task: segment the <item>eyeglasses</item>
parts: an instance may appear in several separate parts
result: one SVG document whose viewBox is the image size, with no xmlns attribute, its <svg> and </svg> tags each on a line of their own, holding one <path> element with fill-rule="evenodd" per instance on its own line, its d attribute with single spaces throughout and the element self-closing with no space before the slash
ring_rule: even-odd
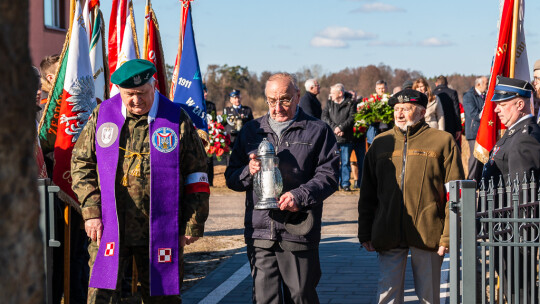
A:
<svg viewBox="0 0 540 304">
<path fill-rule="evenodd" d="M 282 107 L 289 107 L 291 104 L 293 100 L 293 98 L 287 99 L 275 100 L 267 98 L 267 100 L 268 104 L 272 107 L 275 107 L 278 102 Z"/>
<path fill-rule="evenodd" d="M 539 82 L 540 81 L 540 77 L 536 77 L 536 75 L 533 79 L 533 82 Z"/>
</svg>

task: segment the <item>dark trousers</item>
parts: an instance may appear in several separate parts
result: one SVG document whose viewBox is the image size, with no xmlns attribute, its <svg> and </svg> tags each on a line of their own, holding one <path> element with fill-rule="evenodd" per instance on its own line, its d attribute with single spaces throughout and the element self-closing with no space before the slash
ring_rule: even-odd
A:
<svg viewBox="0 0 540 304">
<path fill-rule="evenodd" d="M 208 179 L 210 186 L 213 186 L 214 172 L 214 165 L 213 156 L 207 158 L 207 171 Z"/>
<path fill-rule="evenodd" d="M 474 157 L 473 152 L 474 152 L 475 140 L 468 140 L 470 154 L 468 162 L 468 175 L 467 179 L 471 180 L 475 180 L 478 182 L 480 181 L 482 174 L 483 167 L 483 163 Z"/>
<path fill-rule="evenodd" d="M 83 304 L 87 302 L 87 295 L 89 275 L 89 268 L 88 264 L 89 256 L 87 251 L 88 243 L 88 238 L 85 231 L 81 228 L 83 221 L 82 216 L 72 209 L 71 226 L 71 233 L 70 280 L 70 303 L 75 304 Z M 61 242 L 61 246 L 53 249 L 53 291 L 53 303 L 61 303 L 64 290 L 64 242 Z M 63 240 L 64 236 L 64 218 L 63 213 L 64 203 L 57 199 L 55 200 L 56 232 L 57 239 Z"/>
<path fill-rule="evenodd" d="M 302 251 L 285 251 L 276 243 L 272 248 L 259 248 L 252 245 L 248 245 L 247 250 L 247 255 L 250 263 L 253 280 L 253 303 L 262 304 L 271 303 L 286 304 L 293 303 L 298 304 L 302 303 L 317 304 L 319 303 L 316 287 L 321 277 L 321 273 L 318 248 Z"/>
</svg>

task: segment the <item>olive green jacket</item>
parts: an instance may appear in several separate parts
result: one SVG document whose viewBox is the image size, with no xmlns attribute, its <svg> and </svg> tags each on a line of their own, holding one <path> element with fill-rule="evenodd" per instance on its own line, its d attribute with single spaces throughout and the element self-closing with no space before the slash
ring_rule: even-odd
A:
<svg viewBox="0 0 540 304">
<path fill-rule="evenodd" d="M 147 245 L 149 237 L 150 187 L 150 160 L 149 155 L 150 149 L 148 115 L 133 115 L 127 111 L 125 123 L 120 133 L 120 147 L 115 189 L 120 232 L 127 232 L 121 235 L 124 239 L 124 244 L 133 246 Z M 179 138 L 180 160 L 180 197 L 180 235 L 203 237 L 204 226 L 209 210 L 209 193 L 199 193 L 185 194 L 183 185 L 186 177 L 191 173 L 200 172 L 206 172 L 206 161 L 207 157 L 200 139 L 196 132 L 188 115 L 183 111 L 180 117 Z M 95 142 L 96 124 L 100 106 L 94 110 L 73 149 L 71 169 L 72 188 L 77 196 L 82 208 L 82 215 L 85 220 L 96 218 L 101 218 L 101 198 L 97 168 Z M 141 153 L 142 158 L 132 157 L 127 151 Z M 140 169 L 140 177 L 132 173 Z"/>
<path fill-rule="evenodd" d="M 455 141 L 449 133 L 431 128 L 423 120 L 410 127 L 405 135 L 397 126 L 377 136 L 367 153 L 365 159 L 358 208 L 359 213 L 358 224 L 358 238 L 361 243 L 371 241 L 375 249 L 379 251 L 411 246 L 426 250 L 438 250 L 439 246 L 449 247 L 449 238 L 448 206 L 446 199 L 445 183 L 465 178 L 459 149 Z"/>
</svg>

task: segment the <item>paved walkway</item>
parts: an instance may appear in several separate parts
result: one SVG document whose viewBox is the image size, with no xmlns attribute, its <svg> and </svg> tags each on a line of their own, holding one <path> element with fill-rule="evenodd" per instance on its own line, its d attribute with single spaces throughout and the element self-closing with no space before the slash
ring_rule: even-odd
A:
<svg viewBox="0 0 540 304">
<path fill-rule="evenodd" d="M 377 258 L 375 253 L 370 253 L 361 248 L 354 235 L 323 235 L 320 247 L 320 254 L 322 273 L 322 277 L 317 289 L 321 303 L 376 303 L 375 299 L 378 276 Z M 251 287 L 252 283 L 245 248 L 225 262 L 203 280 L 189 290 L 182 297 L 185 304 L 206 304 L 229 303 L 234 304 L 251 303 Z M 414 291 L 410 260 L 407 266 L 405 288 L 405 303 L 419 303 Z M 448 275 L 449 259 L 447 255 L 443 264 L 443 270 L 441 274 L 441 303 L 449 303 Z"/>
</svg>

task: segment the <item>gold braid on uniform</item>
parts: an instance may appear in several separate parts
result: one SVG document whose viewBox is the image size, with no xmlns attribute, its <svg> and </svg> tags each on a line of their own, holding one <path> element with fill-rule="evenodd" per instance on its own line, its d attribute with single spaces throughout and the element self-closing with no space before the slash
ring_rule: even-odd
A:
<svg viewBox="0 0 540 304">
<path fill-rule="evenodd" d="M 121 147 L 119 148 L 127 153 L 124 156 L 124 158 L 129 158 L 134 159 L 135 157 L 138 162 L 135 168 L 128 173 L 132 176 L 139 177 L 141 176 L 141 165 L 143 157 L 150 154 L 149 152 L 143 153 L 141 151 L 141 153 L 130 151 Z M 122 185 L 124 186 L 128 186 L 127 173 L 126 171 L 122 180 Z M 128 167 L 129 169 L 133 163 L 133 160 Z"/>
</svg>

